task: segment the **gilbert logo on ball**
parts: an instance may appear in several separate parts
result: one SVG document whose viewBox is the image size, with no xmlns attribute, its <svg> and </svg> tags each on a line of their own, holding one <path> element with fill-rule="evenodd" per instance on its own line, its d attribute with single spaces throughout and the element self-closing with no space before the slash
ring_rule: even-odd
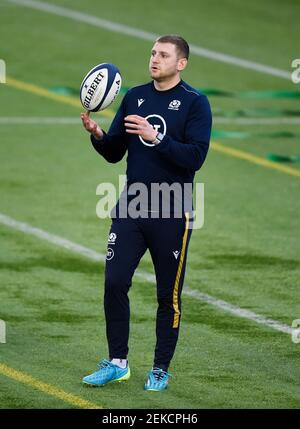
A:
<svg viewBox="0 0 300 429">
<path fill-rule="evenodd" d="M 82 104 L 85 109 L 94 112 L 107 108 L 115 99 L 120 92 L 122 81 L 120 73 L 118 69 L 114 64 L 104 63 L 96 66 L 91 70 L 88 73 L 83 80 L 80 89 L 80 99 Z"/>
</svg>

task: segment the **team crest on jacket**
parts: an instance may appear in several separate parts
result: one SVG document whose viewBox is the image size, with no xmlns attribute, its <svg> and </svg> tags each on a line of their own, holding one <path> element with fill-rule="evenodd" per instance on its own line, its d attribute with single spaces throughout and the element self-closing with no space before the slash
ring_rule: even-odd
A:
<svg viewBox="0 0 300 429">
<path fill-rule="evenodd" d="M 181 104 L 182 103 L 178 100 L 174 100 L 170 102 L 169 105 L 168 109 L 171 110 L 179 110 L 179 108 Z"/>
</svg>

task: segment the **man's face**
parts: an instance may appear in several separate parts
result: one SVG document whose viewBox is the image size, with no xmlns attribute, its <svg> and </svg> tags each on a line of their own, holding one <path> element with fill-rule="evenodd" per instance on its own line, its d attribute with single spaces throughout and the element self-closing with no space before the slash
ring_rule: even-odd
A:
<svg viewBox="0 0 300 429">
<path fill-rule="evenodd" d="M 177 50 L 175 45 L 170 43 L 164 43 L 156 42 L 152 48 L 150 60 L 149 65 L 149 69 L 151 78 L 159 82 L 167 80 L 173 77 L 177 74 L 184 68 L 183 63 L 186 60 L 178 58 Z"/>
</svg>

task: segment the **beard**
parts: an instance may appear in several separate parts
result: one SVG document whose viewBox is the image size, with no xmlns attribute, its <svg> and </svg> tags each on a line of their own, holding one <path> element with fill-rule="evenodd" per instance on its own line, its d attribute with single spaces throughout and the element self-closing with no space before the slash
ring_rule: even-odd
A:
<svg viewBox="0 0 300 429">
<path fill-rule="evenodd" d="M 163 82 L 167 80 L 169 80 L 176 76 L 176 72 L 166 72 L 162 73 L 161 71 L 152 71 L 150 68 L 150 74 L 152 79 L 158 82 Z"/>
</svg>

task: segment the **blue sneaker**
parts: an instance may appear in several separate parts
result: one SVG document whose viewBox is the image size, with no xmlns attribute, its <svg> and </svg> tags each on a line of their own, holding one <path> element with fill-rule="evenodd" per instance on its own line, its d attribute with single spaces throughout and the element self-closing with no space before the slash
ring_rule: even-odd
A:
<svg viewBox="0 0 300 429">
<path fill-rule="evenodd" d="M 128 364 L 126 368 L 120 368 L 119 366 L 115 365 L 108 360 L 104 359 L 97 365 L 98 370 L 91 374 L 83 378 L 83 383 L 94 386 L 103 386 L 111 382 L 118 382 L 127 381 L 130 377 L 130 369 Z"/>
<path fill-rule="evenodd" d="M 160 391 L 165 390 L 168 386 L 169 378 L 172 376 L 169 373 L 159 368 L 152 368 L 152 370 L 148 373 L 148 377 L 147 381 L 144 386 L 144 389 L 150 391 Z"/>
</svg>

